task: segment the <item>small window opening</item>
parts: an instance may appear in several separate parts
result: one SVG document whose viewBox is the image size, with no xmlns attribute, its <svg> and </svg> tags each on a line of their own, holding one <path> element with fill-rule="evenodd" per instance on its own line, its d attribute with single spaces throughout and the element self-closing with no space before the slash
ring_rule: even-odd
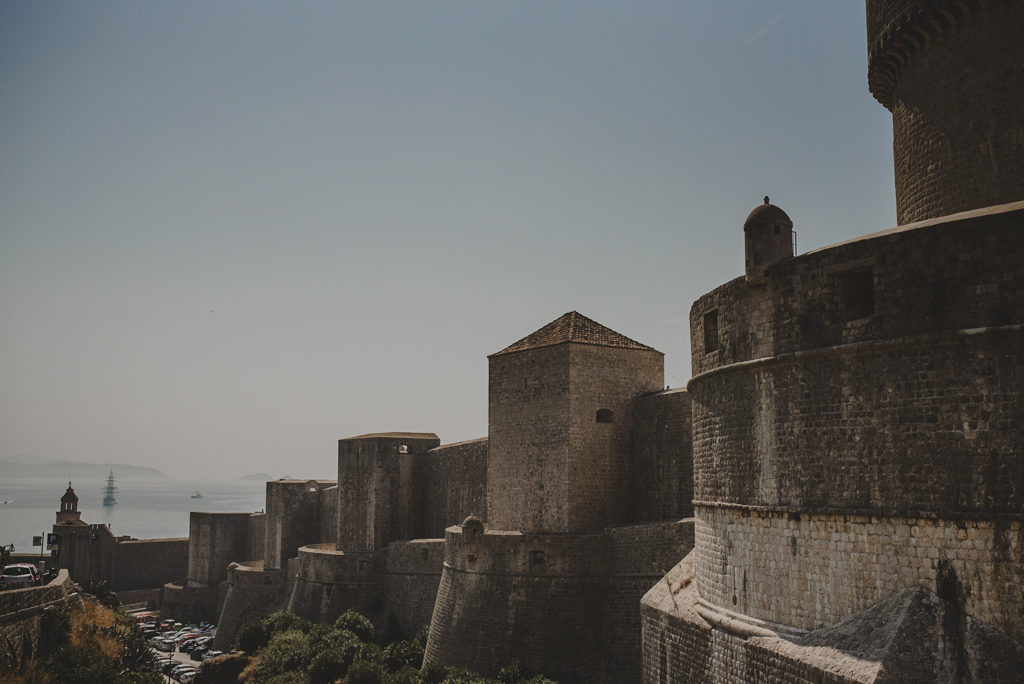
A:
<svg viewBox="0 0 1024 684">
<path fill-rule="evenodd" d="M 596 423 L 614 423 L 614 412 L 609 409 L 604 408 L 600 409 L 596 412 Z"/>
<path fill-rule="evenodd" d="M 719 333 L 717 309 L 705 314 L 703 318 L 704 340 L 704 349 L 705 353 L 713 352 L 719 348 Z"/>
<path fill-rule="evenodd" d="M 873 271 L 869 268 L 837 274 L 835 284 L 839 310 L 842 320 L 848 321 L 873 316 L 874 309 Z"/>
</svg>

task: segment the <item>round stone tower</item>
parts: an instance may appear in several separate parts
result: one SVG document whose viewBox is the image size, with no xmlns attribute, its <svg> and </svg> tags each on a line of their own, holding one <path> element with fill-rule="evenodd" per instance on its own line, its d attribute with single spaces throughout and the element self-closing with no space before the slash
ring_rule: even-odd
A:
<svg viewBox="0 0 1024 684">
<path fill-rule="evenodd" d="M 973 209 L 1024 200 L 1024 18 L 1024 4 L 1018 0 L 867 0 L 868 76 L 870 93 L 893 114 L 895 180 L 898 223 L 904 224 Z"/>
</svg>

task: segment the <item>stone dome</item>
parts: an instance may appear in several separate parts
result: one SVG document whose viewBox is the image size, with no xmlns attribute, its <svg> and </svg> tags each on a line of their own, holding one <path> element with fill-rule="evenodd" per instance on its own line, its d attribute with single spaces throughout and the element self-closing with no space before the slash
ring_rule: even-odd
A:
<svg viewBox="0 0 1024 684">
<path fill-rule="evenodd" d="M 744 223 L 744 228 L 746 229 L 754 225 L 777 224 L 781 224 L 791 228 L 793 224 L 791 219 L 782 209 L 775 205 L 769 203 L 769 198 L 765 195 L 763 204 L 758 206 L 751 211 Z"/>
<path fill-rule="evenodd" d="M 61 498 L 61 503 L 76 503 L 80 500 L 75 493 L 71 485 L 71 483 L 69 480 L 69 485 L 65 493 Z"/>
</svg>

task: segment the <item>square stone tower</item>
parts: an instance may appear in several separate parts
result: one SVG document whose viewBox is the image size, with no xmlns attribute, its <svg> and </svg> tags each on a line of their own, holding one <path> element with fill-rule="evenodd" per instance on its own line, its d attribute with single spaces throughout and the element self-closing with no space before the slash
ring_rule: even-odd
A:
<svg viewBox="0 0 1024 684">
<path fill-rule="evenodd" d="M 576 312 L 569 312 L 530 335 L 489 357 L 489 445 L 487 475 L 488 527 L 529 532 L 583 532 L 625 522 L 629 448 L 632 416 L 631 403 L 637 396 L 663 388 L 663 354 L 611 330 Z"/>
<path fill-rule="evenodd" d="M 347 553 L 375 551 L 384 548 L 392 541 L 411 538 L 418 527 L 419 508 L 416 498 L 414 460 L 441 442 L 435 433 L 390 432 L 370 434 L 339 440 L 337 540 L 338 549 Z"/>
</svg>

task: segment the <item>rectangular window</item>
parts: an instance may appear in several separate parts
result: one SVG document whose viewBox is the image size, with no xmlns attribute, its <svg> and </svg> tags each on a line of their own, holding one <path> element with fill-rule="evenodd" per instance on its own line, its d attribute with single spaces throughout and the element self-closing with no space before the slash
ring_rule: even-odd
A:
<svg viewBox="0 0 1024 684">
<path fill-rule="evenodd" d="M 705 353 L 711 353 L 719 348 L 719 339 L 718 318 L 717 309 L 704 314 L 703 320 L 704 340 L 704 349 Z"/>
<path fill-rule="evenodd" d="M 873 272 L 871 268 L 842 272 L 835 276 L 835 289 L 837 297 L 837 302 L 841 320 L 848 321 L 872 316 L 874 312 Z"/>
</svg>

